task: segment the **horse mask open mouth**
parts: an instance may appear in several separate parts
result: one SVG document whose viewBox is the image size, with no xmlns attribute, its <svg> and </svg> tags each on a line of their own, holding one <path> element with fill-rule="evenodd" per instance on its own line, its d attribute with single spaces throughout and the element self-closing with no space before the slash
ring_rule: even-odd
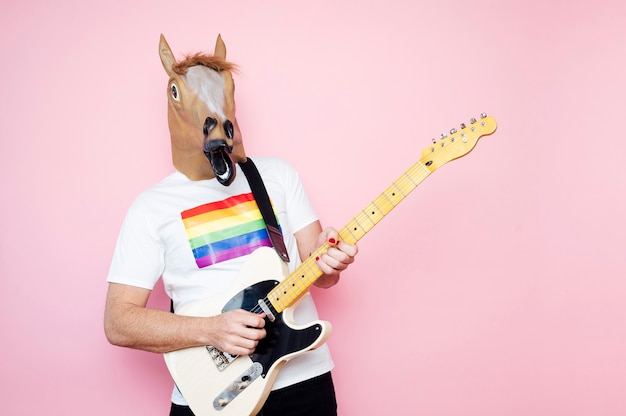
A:
<svg viewBox="0 0 626 416">
<path fill-rule="evenodd" d="M 207 117 L 204 123 L 203 130 L 205 138 L 203 151 L 209 162 L 216 178 L 221 185 L 228 186 L 232 183 L 235 177 L 236 173 L 235 165 L 231 156 L 233 147 L 227 144 L 226 140 L 222 139 L 209 139 L 208 135 L 218 122 L 211 117 Z M 225 124 L 226 134 L 232 136 L 232 123 L 227 120 Z"/>
</svg>

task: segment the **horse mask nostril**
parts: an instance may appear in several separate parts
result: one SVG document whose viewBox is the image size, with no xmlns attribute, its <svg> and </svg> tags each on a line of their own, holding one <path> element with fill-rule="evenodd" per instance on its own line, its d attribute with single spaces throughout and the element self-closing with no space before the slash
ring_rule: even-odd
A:
<svg viewBox="0 0 626 416">
<path fill-rule="evenodd" d="M 233 124 L 230 120 L 226 120 L 224 123 L 224 130 L 227 138 L 229 139 L 233 139 L 234 135 L 234 128 Z"/>
<path fill-rule="evenodd" d="M 210 132 L 217 124 L 217 120 L 211 117 L 206 117 L 206 118 L 203 125 L 203 133 L 206 138 L 209 134 Z"/>
</svg>

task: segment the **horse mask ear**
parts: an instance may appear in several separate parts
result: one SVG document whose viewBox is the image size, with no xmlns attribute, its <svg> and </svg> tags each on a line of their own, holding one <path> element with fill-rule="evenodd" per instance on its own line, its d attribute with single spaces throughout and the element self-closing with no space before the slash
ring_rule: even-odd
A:
<svg viewBox="0 0 626 416">
<path fill-rule="evenodd" d="M 161 61 L 166 72 L 171 76 L 173 72 L 173 67 L 177 62 L 172 52 L 170 47 L 162 33 L 160 37 L 159 49 L 159 53 Z M 225 48 L 224 51 L 225 54 Z"/>
<path fill-rule="evenodd" d="M 220 35 L 219 33 L 217 38 L 214 52 L 214 56 L 221 58 L 222 60 L 226 60 L 226 47 L 221 37 L 221 33 Z"/>
</svg>

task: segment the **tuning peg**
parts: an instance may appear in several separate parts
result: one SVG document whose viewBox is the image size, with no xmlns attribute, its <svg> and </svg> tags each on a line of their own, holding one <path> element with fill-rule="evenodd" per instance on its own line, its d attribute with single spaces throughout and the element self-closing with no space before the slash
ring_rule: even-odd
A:
<svg viewBox="0 0 626 416">
<path fill-rule="evenodd" d="M 457 131 L 456 129 L 452 128 L 450 131 L 450 135 L 452 135 L 456 133 Z"/>
<path fill-rule="evenodd" d="M 476 123 L 477 120 L 475 118 L 471 118 L 470 121 L 471 125 L 472 124 Z"/>
<path fill-rule="evenodd" d="M 480 118 L 483 119 L 487 117 L 487 114 L 483 112 L 482 114 L 481 112 Z"/>
<path fill-rule="evenodd" d="M 443 132 L 440 136 L 440 140 L 442 140 L 446 138 L 448 136 L 444 133 Z"/>
<path fill-rule="evenodd" d="M 466 127 L 465 123 L 460 123 L 460 125 L 461 129 L 465 129 Z"/>
</svg>

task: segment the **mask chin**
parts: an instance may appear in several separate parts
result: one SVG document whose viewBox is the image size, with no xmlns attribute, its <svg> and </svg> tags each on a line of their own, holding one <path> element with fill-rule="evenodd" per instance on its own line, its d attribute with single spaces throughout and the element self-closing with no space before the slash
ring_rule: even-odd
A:
<svg viewBox="0 0 626 416">
<path fill-rule="evenodd" d="M 228 146 L 224 140 L 212 140 L 206 142 L 204 148 L 204 153 L 208 160 L 211 166 L 215 176 L 219 183 L 225 186 L 229 186 L 235 178 L 236 172 L 235 164 L 231 156 L 232 151 L 232 147 Z"/>
</svg>

